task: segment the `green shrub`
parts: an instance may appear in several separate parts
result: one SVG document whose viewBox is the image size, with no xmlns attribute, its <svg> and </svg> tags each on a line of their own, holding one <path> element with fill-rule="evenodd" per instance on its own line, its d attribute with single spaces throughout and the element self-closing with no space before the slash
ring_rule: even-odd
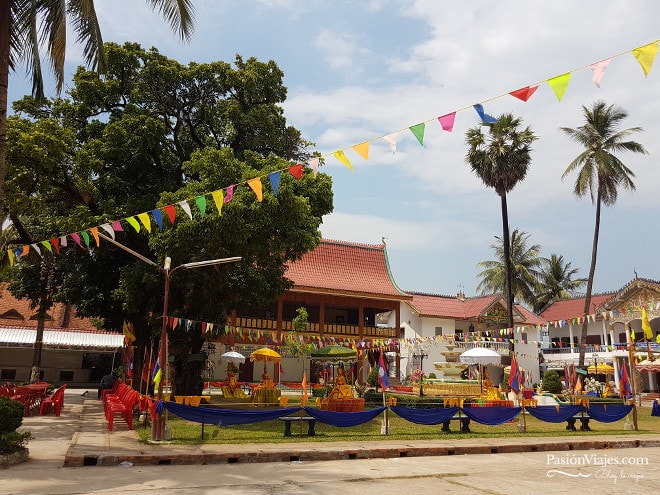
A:
<svg viewBox="0 0 660 495">
<path fill-rule="evenodd" d="M 431 372 L 430 374 L 429 372 L 428 378 L 431 379 L 436 379 L 437 377 L 435 373 Z"/>
<path fill-rule="evenodd" d="M 558 373 L 553 370 L 549 370 L 544 373 L 542 383 L 543 390 L 547 391 L 554 394 L 558 394 L 562 392 L 563 388 L 563 385 Z"/>
<path fill-rule="evenodd" d="M 13 452 L 24 446 L 31 436 L 29 432 L 20 433 L 16 431 L 22 424 L 24 413 L 24 406 L 20 402 L 12 400 L 7 397 L 0 396 L 0 452 L 7 453 Z"/>
<path fill-rule="evenodd" d="M 322 387 L 317 387 L 312 389 L 312 396 L 315 397 L 319 397 L 323 398 L 328 396 L 331 392 L 332 391 L 332 387 L 328 386 L 320 386 Z"/>
<path fill-rule="evenodd" d="M 378 368 L 376 367 L 372 367 L 367 377 L 367 384 L 371 386 L 372 387 L 376 387 L 378 384 Z"/>
</svg>

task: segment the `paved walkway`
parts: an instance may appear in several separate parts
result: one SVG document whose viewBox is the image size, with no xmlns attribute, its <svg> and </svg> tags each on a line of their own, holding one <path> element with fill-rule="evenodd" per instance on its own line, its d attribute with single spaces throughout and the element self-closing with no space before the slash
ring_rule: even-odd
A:
<svg viewBox="0 0 660 495">
<path fill-rule="evenodd" d="M 32 432 L 33 438 L 29 443 L 30 459 L 59 464 L 66 467 L 95 466 L 116 466 L 125 463 L 135 465 L 162 465 L 219 464 L 387 458 L 530 452 L 536 452 L 649 447 L 660 447 L 660 434 L 584 436 L 547 438 L 534 437 L 461 439 L 457 438 L 415 441 L 397 440 L 382 440 L 374 442 L 304 442 L 273 444 L 176 445 L 165 442 L 157 444 L 145 444 L 140 442 L 135 432 L 130 430 L 122 420 L 115 420 L 114 431 L 108 432 L 101 402 L 96 398 L 96 390 L 89 390 L 85 396 L 83 390 L 67 390 L 61 416 L 33 416 L 24 419 L 23 426 Z"/>
</svg>

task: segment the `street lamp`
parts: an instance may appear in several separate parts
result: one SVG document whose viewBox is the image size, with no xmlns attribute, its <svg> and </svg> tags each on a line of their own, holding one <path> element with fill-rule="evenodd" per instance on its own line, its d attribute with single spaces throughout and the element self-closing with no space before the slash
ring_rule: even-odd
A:
<svg viewBox="0 0 660 495">
<path fill-rule="evenodd" d="M 165 366 L 167 366 L 167 321 L 168 313 L 170 280 L 173 273 L 178 270 L 183 269 L 191 269 L 228 263 L 240 261 L 242 257 L 233 257 L 216 259 L 185 263 L 171 269 L 171 257 L 166 257 L 162 268 L 155 262 L 123 245 L 105 234 L 99 233 L 99 237 L 113 244 L 148 264 L 152 265 L 162 271 L 165 276 L 165 283 L 163 309 L 162 323 L 160 340 L 159 359 L 161 371 L 161 375 L 165 377 Z M 164 437 L 165 421 L 162 412 L 156 415 L 152 424 L 151 439 L 154 441 L 162 441 Z M 162 378 L 159 382 L 157 399 L 163 400 L 163 385 L 164 381 Z"/>
<path fill-rule="evenodd" d="M 598 375 L 598 361 L 597 363 L 598 354 L 593 352 L 592 357 L 594 361 L 595 370 L 595 374 Z"/>
<path fill-rule="evenodd" d="M 419 369 L 421 370 L 422 374 L 420 374 L 420 390 L 419 395 L 420 397 L 424 396 L 423 389 L 423 359 L 429 356 L 423 350 L 419 349 L 417 351 L 413 353 L 413 359 L 415 360 L 419 359 Z"/>
<path fill-rule="evenodd" d="M 242 257 L 234 257 L 217 259 L 186 263 L 171 268 L 171 258 L 166 256 L 162 270 L 165 276 L 165 283 L 162 322 L 159 353 L 159 359 L 161 371 L 161 379 L 159 382 L 157 400 L 163 400 L 163 390 L 165 371 L 165 366 L 168 366 L 167 357 L 167 326 L 169 299 L 170 280 L 174 272 L 181 269 L 191 269 L 228 263 L 240 261 Z M 151 439 L 154 441 L 160 441 L 164 440 L 165 420 L 161 411 L 155 416 L 152 426 Z"/>
</svg>

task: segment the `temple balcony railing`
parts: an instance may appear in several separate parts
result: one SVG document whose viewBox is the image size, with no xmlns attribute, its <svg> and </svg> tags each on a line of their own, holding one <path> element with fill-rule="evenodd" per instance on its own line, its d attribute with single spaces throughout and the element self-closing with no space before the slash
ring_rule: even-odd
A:
<svg viewBox="0 0 660 495">
<path fill-rule="evenodd" d="M 510 344 L 506 342 L 468 341 L 463 341 L 455 340 L 454 344 L 456 348 L 467 350 L 474 348 L 479 347 L 487 348 L 495 350 L 499 352 L 507 353 L 510 349 Z"/>
<path fill-rule="evenodd" d="M 272 331 L 277 330 L 277 320 L 272 319 L 252 318 L 245 318 L 241 317 L 236 319 L 236 327 L 244 329 L 265 330 Z M 340 336 L 344 336 L 354 338 L 359 338 L 360 334 L 360 328 L 356 325 L 351 325 L 331 323 L 326 323 L 323 327 L 323 335 Z M 372 327 L 364 326 L 362 330 L 363 337 L 368 338 L 397 338 L 397 332 L 395 328 Z M 304 334 L 320 334 L 320 324 L 317 322 L 310 322 L 307 329 Z M 294 330 L 294 323 L 290 320 L 282 320 L 282 331 L 287 332 Z"/>
</svg>

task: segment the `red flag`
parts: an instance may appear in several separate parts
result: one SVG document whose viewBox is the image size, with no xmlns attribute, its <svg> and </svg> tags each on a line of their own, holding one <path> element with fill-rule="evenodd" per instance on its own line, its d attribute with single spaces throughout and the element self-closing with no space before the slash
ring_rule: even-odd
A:
<svg viewBox="0 0 660 495">
<path fill-rule="evenodd" d="M 520 393 L 520 380 L 518 364 L 514 354 L 513 356 L 510 368 L 510 375 L 508 380 L 508 384 L 512 390 L 516 393 Z"/>
</svg>

